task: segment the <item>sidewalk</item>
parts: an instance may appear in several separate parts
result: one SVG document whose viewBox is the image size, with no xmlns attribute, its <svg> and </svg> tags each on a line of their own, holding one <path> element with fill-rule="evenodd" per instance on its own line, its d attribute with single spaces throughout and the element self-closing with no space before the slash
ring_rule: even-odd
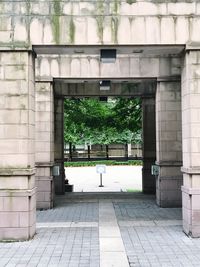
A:
<svg viewBox="0 0 200 267">
<path fill-rule="evenodd" d="M 104 187 L 99 187 L 100 181 L 100 175 L 96 173 L 96 166 L 92 167 L 69 167 L 65 168 L 66 177 L 69 179 L 69 183 L 74 185 L 74 192 L 125 192 L 134 190 L 138 191 L 142 191 L 142 166 L 106 166 L 106 173 L 102 175 Z"/>
<path fill-rule="evenodd" d="M 125 198 L 123 194 L 112 199 L 110 194 L 108 199 L 99 198 L 97 193 L 95 199 L 84 199 L 84 195 L 76 199 L 71 199 L 61 196 L 57 198 L 57 206 L 51 210 L 37 212 L 37 234 L 32 241 L 9 243 L 0 243 L 0 266 L 14 267 L 15 266 L 38 266 L 43 267 L 47 266 L 62 267 L 110 267 L 165 266 L 200 266 L 200 239 L 193 239 L 188 237 L 182 232 L 181 209 L 177 208 L 170 209 L 166 208 L 159 208 L 155 203 L 154 197 L 140 194 L 141 193 L 135 193 Z"/>
</svg>

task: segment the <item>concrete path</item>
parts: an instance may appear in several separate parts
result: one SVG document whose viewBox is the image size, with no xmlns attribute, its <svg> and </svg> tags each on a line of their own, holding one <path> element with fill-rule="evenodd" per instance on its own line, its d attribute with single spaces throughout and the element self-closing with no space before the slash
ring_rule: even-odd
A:
<svg viewBox="0 0 200 267">
<path fill-rule="evenodd" d="M 114 208 L 112 202 L 107 200 L 100 200 L 99 203 L 99 231 L 100 253 L 100 267 L 129 267 L 129 265 L 121 235 L 115 214 Z"/>
<path fill-rule="evenodd" d="M 106 166 L 106 174 L 103 174 L 103 183 L 104 187 L 99 187 L 100 181 L 100 175 L 96 173 L 96 167 L 69 167 L 65 168 L 66 177 L 69 179 L 69 183 L 74 185 L 74 192 L 122 192 L 133 191 L 131 190 L 142 191 L 142 166 Z"/>
<path fill-rule="evenodd" d="M 47 267 L 45 266 L 58 267 L 138 267 L 157 267 L 200 266 L 200 239 L 193 239 L 186 236 L 182 231 L 181 209 L 177 208 L 170 209 L 166 208 L 159 208 L 155 203 L 154 197 L 135 193 L 131 195 L 114 195 L 100 196 L 97 194 L 91 198 L 82 196 L 67 198 L 61 196 L 57 198 L 57 205 L 53 210 L 37 211 L 37 233 L 33 240 L 24 242 L 6 243 L 0 243 L 0 266 L 13 267 L 32 266 Z"/>
</svg>

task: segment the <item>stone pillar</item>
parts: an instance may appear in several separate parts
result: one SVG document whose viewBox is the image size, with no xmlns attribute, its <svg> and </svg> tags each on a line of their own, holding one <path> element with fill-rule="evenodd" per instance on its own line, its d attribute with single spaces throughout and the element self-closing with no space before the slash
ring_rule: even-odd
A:
<svg viewBox="0 0 200 267">
<path fill-rule="evenodd" d="M 156 156 L 156 142 L 155 121 L 155 99 L 153 98 L 143 98 L 142 101 L 142 110 L 143 132 L 143 162 L 142 177 L 142 181 L 143 193 L 155 194 L 156 190 L 156 181 L 155 176 L 151 175 L 151 164 L 155 164 Z"/>
<path fill-rule="evenodd" d="M 34 75 L 34 58 L 31 52 L 26 51 L 22 52 L 14 52 L 8 51 L 6 52 L 0 52 L 0 138 L 0 240 L 27 240 L 33 237 L 35 233 L 36 217 L 36 202 L 35 171 L 35 106 Z"/>
<path fill-rule="evenodd" d="M 183 180 L 184 182 L 182 188 L 183 210 L 183 228 L 186 234 L 190 235 L 194 237 L 200 237 L 200 47 L 198 51 L 187 50 L 185 57 L 184 65 L 182 71 L 182 118 L 183 140 L 183 165 L 182 169 L 183 173 Z"/>
<path fill-rule="evenodd" d="M 156 192 L 157 204 L 162 207 L 176 207 L 181 206 L 181 195 L 182 175 L 181 171 L 182 159 L 182 145 L 181 122 L 181 94 L 180 89 L 181 85 L 179 81 L 161 81 L 157 83 L 156 102 L 156 163 L 159 167 L 159 174 L 156 178 Z"/>
<path fill-rule="evenodd" d="M 63 122 L 64 116 L 64 100 L 61 98 L 55 98 L 54 101 L 54 114 L 55 120 L 54 124 L 55 126 L 54 130 L 55 150 L 55 164 L 60 166 L 60 175 L 54 177 L 55 193 L 58 194 L 64 194 L 65 192 L 65 185 L 64 181 L 65 177 L 64 172 L 64 127 L 64 120 Z"/>
<path fill-rule="evenodd" d="M 36 135 L 36 178 L 37 194 L 36 207 L 39 209 L 47 209 L 53 207 L 53 198 L 54 194 L 53 189 L 53 185 L 52 168 L 54 160 L 54 130 L 53 97 L 53 93 L 52 84 L 48 82 L 36 82 Z"/>
</svg>

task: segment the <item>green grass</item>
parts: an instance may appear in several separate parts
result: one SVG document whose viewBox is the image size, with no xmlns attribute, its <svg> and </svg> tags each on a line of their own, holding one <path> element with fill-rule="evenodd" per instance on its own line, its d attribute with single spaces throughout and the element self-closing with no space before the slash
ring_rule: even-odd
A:
<svg viewBox="0 0 200 267">
<path fill-rule="evenodd" d="M 130 192 L 142 192 L 142 190 L 136 189 L 128 189 L 125 191 Z"/>
<path fill-rule="evenodd" d="M 92 161 L 76 162 L 65 162 L 65 167 L 84 167 L 95 166 L 99 164 L 104 164 L 108 166 L 122 166 L 120 165 L 129 166 L 140 166 L 142 165 L 142 161 L 140 160 L 134 160 L 122 161 L 108 160 L 109 161 L 106 160 L 102 161 Z"/>
</svg>

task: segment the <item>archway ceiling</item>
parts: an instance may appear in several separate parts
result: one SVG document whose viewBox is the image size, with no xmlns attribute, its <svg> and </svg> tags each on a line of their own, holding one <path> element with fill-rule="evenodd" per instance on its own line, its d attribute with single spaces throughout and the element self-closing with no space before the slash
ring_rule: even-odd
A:
<svg viewBox="0 0 200 267">
<path fill-rule="evenodd" d="M 133 54 L 144 56 L 157 56 L 155 57 L 162 56 L 160 57 L 167 56 L 175 56 L 179 55 L 184 51 L 185 47 L 185 45 L 117 45 L 119 46 L 113 45 L 98 45 L 100 46 L 94 45 L 35 45 L 34 44 L 33 49 L 37 55 L 41 54 L 46 55 L 44 54 L 53 55 L 72 55 L 76 54 L 85 55 L 100 55 L 100 50 L 103 49 L 116 49 L 117 51 L 117 55 L 123 54 L 130 55 L 130 54 L 135 55 Z"/>
</svg>

